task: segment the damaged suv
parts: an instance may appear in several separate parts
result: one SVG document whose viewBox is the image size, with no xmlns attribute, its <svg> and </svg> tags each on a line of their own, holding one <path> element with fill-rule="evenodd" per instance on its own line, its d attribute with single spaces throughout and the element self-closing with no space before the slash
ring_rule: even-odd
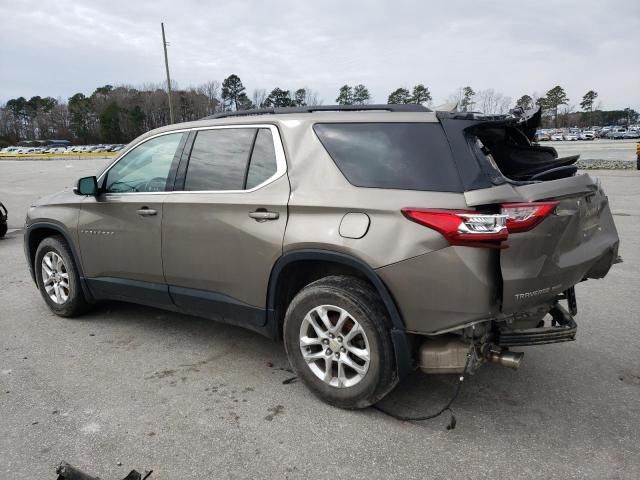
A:
<svg viewBox="0 0 640 480">
<path fill-rule="evenodd" d="M 225 113 L 196 122 L 167 126 L 136 138 L 99 176 L 82 178 L 75 189 L 45 198 L 29 209 L 26 221 L 25 250 L 33 278 L 49 308 L 60 316 L 78 316 L 99 300 L 123 300 L 196 315 L 246 327 L 272 338 L 282 338 L 290 363 L 307 386 L 322 399 L 341 408 L 362 408 L 378 402 L 414 367 L 431 374 L 469 372 L 488 362 L 517 368 L 522 356 L 514 347 L 572 341 L 576 335 L 576 283 L 605 276 L 618 257 L 618 238 L 606 196 L 597 180 L 576 170 L 576 156 L 559 159 L 554 149 L 532 143 L 541 112 L 516 112 L 500 116 L 453 112 L 433 112 L 417 105 L 372 105 L 352 107 L 327 106 Z"/>
</svg>

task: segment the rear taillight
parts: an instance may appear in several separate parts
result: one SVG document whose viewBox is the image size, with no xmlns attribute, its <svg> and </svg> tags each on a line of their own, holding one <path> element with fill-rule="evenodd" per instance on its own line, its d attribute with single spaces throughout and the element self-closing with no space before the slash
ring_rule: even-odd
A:
<svg viewBox="0 0 640 480">
<path fill-rule="evenodd" d="M 508 233 L 506 226 L 506 215 L 498 214 L 482 214 L 472 210 L 455 210 L 433 209 L 403 208 L 402 213 L 408 219 L 437 231 L 445 237 L 451 245 L 459 245 L 475 247 L 501 248 L 500 242 L 507 239 Z"/>
<path fill-rule="evenodd" d="M 501 205 L 501 214 L 484 214 L 471 210 L 422 209 L 418 208 L 402 208 L 403 215 L 408 219 L 437 231 L 444 236 L 451 245 L 492 248 L 505 248 L 509 245 L 501 243 L 508 238 L 508 234 L 529 231 L 537 225 L 554 211 L 559 202 L 534 202 L 530 203 L 509 203 Z"/>
<path fill-rule="evenodd" d="M 502 204 L 501 213 L 506 216 L 506 225 L 509 233 L 515 233 L 529 231 L 537 225 L 554 211 L 559 202 L 534 202 L 530 203 L 512 203 Z"/>
</svg>

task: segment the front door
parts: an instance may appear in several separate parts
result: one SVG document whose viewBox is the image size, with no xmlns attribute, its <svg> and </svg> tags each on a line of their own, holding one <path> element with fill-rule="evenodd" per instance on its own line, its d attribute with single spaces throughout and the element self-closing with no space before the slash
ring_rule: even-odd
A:
<svg viewBox="0 0 640 480">
<path fill-rule="evenodd" d="M 168 186 L 172 185 L 175 168 L 186 134 L 179 132 L 153 137 L 136 146 L 122 157 L 103 174 L 99 180 L 100 194 L 95 197 L 89 197 L 83 202 L 79 218 L 78 234 L 84 272 L 93 294 L 98 298 L 134 299 L 142 303 L 161 304 L 170 304 L 162 268 L 161 247 L 163 204 Z"/>
<path fill-rule="evenodd" d="M 256 327 L 264 324 L 267 287 L 272 266 L 282 253 L 282 245 L 287 217 L 289 190 L 284 153 L 277 128 L 271 125 L 251 125 L 197 130 L 186 171 L 177 178 L 176 191 L 165 202 L 164 207 L 162 252 L 165 276 L 174 302 L 183 309 L 220 320 Z"/>
</svg>

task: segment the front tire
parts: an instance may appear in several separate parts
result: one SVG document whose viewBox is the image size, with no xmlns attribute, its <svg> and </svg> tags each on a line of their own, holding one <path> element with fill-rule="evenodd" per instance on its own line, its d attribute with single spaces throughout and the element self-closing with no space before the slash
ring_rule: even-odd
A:
<svg viewBox="0 0 640 480">
<path fill-rule="evenodd" d="M 77 269 L 68 246 L 63 238 L 59 236 L 52 236 L 44 239 L 39 245 L 36 252 L 34 267 L 37 284 L 41 294 L 50 309 L 56 314 L 63 317 L 71 317 L 80 315 L 88 310 L 89 306 L 83 293 Z"/>
<path fill-rule="evenodd" d="M 286 312 L 283 332 L 285 347 L 289 361 L 301 379 L 319 398 L 334 406 L 351 409 L 365 408 L 376 403 L 394 388 L 397 383 L 393 347 L 390 335 L 390 320 L 379 296 L 371 285 L 359 278 L 347 276 L 330 276 L 309 284 L 296 295 Z"/>
</svg>

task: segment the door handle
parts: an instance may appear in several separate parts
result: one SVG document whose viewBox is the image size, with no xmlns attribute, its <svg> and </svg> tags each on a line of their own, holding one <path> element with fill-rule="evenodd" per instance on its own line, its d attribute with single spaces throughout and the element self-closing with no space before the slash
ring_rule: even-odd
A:
<svg viewBox="0 0 640 480">
<path fill-rule="evenodd" d="M 265 209 L 258 209 L 255 211 L 249 212 L 249 217 L 253 218 L 259 222 L 263 222 L 269 220 L 275 220 L 279 218 L 279 213 L 277 212 L 268 211 Z"/>
<path fill-rule="evenodd" d="M 147 207 L 143 207 L 140 209 L 136 210 L 136 213 L 141 216 L 153 216 L 157 214 L 157 212 L 155 209 L 151 209 Z"/>
</svg>

